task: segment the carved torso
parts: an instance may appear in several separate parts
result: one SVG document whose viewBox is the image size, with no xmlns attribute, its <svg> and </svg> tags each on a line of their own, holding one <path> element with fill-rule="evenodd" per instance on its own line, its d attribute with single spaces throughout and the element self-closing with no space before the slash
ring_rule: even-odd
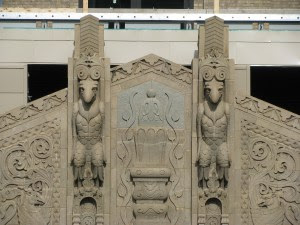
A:
<svg viewBox="0 0 300 225">
<path fill-rule="evenodd" d="M 212 138 L 221 139 L 222 142 L 226 140 L 227 120 L 226 114 L 225 111 L 225 103 L 221 101 L 213 110 L 212 108 L 207 101 L 204 101 L 203 106 L 203 114 L 201 119 L 201 123 L 202 137 L 204 139 L 208 138 Z"/>
<path fill-rule="evenodd" d="M 82 100 L 80 98 L 78 106 L 78 113 L 76 117 L 76 128 L 78 140 L 84 145 L 89 143 L 93 145 L 94 144 L 101 140 L 101 128 L 103 123 L 103 119 L 101 115 L 99 104 L 98 102 L 94 102 L 91 107 L 88 108 L 84 107 Z"/>
</svg>

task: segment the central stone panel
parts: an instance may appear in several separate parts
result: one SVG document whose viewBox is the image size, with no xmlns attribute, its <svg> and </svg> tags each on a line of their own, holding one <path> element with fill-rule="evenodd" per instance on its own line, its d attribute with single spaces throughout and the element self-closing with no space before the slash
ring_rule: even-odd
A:
<svg viewBox="0 0 300 225">
<path fill-rule="evenodd" d="M 177 66 L 177 71 L 188 78 L 192 76 L 190 70 L 153 55 L 150 55 L 129 64 L 121 66 L 112 72 L 112 116 L 116 118 L 112 124 L 112 129 L 116 129 L 116 136 L 112 138 L 112 160 L 115 156 L 116 177 L 112 179 L 112 187 L 116 186 L 116 199 L 115 214 L 111 219 L 119 221 L 123 224 L 146 225 L 157 223 L 165 225 L 172 224 L 183 224 L 190 223 L 190 213 L 190 200 L 191 181 L 187 182 L 191 173 L 191 148 L 189 139 L 191 135 L 191 124 L 185 119 L 190 117 L 191 102 L 190 83 L 172 75 L 171 68 Z M 144 69 L 139 73 L 124 76 L 128 67 L 134 68 L 139 66 Z M 115 81 L 117 75 L 123 79 Z"/>
</svg>

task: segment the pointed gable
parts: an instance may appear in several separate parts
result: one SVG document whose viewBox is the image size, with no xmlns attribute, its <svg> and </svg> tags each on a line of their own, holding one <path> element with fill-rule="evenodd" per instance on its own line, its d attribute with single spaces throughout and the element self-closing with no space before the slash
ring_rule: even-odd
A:
<svg viewBox="0 0 300 225">
<path fill-rule="evenodd" d="M 143 57 L 125 64 L 116 67 L 111 70 L 112 83 L 118 82 L 123 79 L 131 79 L 135 77 L 144 75 L 151 72 L 156 74 L 167 78 L 172 79 L 178 80 L 186 84 L 190 85 L 192 81 L 192 71 L 184 66 L 177 64 L 158 56 L 153 54 L 150 54 Z"/>
</svg>

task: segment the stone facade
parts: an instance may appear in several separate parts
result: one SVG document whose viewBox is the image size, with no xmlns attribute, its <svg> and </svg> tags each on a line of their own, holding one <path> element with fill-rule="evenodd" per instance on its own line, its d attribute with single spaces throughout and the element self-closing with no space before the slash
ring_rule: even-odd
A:
<svg viewBox="0 0 300 225">
<path fill-rule="evenodd" d="M 36 0 L 32 1 L 26 0 L 3 0 L 3 7 L 25 8 L 78 8 L 78 0 Z"/>
<path fill-rule="evenodd" d="M 223 9 L 300 9 L 300 1 L 296 0 L 238 0 L 220 0 L 220 8 Z M 49 0 L 51 1 L 43 0 L 37 0 L 33 1 L 25 0 L 3 0 L 3 7 L 32 8 L 78 8 L 79 4 L 79 0 Z M 194 0 L 194 9 L 213 9 L 213 0 Z"/>
<path fill-rule="evenodd" d="M 198 53 L 192 63 L 192 70 L 152 54 L 110 69 L 110 60 L 104 57 L 104 38 L 103 28 L 96 17 L 88 15 L 75 27 L 75 46 L 73 57 L 69 59 L 68 89 L 57 92 L 0 116 L 0 225 L 55 225 L 118 225 L 148 225 L 152 224 L 175 225 L 297 225 L 300 221 L 300 163 L 300 116 L 271 105 L 258 99 L 235 92 L 234 81 L 234 61 L 228 58 L 228 28 L 221 19 L 214 17 L 207 19 L 204 25 L 199 27 Z"/>
<path fill-rule="evenodd" d="M 219 0 L 220 4 L 220 9 L 300 9 L 300 1 L 296 0 Z M 214 1 L 212 0 L 194 0 L 194 8 L 197 9 L 213 9 L 214 5 L 213 7 Z"/>
</svg>

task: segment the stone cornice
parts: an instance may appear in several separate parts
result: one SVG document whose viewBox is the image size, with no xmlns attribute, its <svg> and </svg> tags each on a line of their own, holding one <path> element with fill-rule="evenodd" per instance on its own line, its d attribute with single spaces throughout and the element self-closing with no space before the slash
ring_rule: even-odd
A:
<svg viewBox="0 0 300 225">
<path fill-rule="evenodd" d="M 67 101 L 67 88 L 53 93 L 44 97 L 31 102 L 23 106 L 14 109 L 4 114 L 0 115 L 0 132 L 16 125 L 23 121 L 31 119 L 45 112 L 48 112 L 63 104 L 63 103 Z"/>
</svg>

